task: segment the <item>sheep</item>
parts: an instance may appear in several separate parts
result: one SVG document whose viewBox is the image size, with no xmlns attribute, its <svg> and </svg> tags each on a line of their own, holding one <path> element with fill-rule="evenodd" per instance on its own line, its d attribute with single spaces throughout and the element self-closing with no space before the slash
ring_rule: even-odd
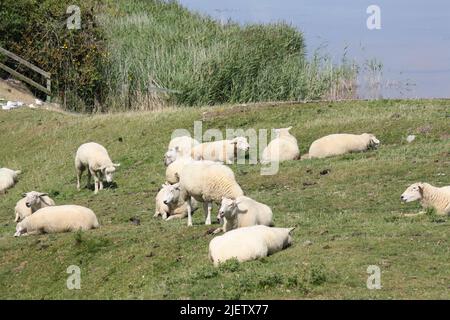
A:
<svg viewBox="0 0 450 320">
<path fill-rule="evenodd" d="M 222 197 L 226 197 L 234 199 L 243 195 L 243 191 L 235 179 L 233 171 L 225 165 L 206 161 L 195 161 L 184 166 L 179 175 L 179 182 L 168 187 L 168 191 L 163 202 L 166 204 L 177 203 L 180 199 L 187 202 L 188 206 L 188 226 L 192 226 L 192 208 L 191 197 L 200 202 L 202 201 L 206 217 L 205 222 L 206 226 L 211 224 L 211 212 L 213 201 L 217 204 L 221 203 Z"/>
<path fill-rule="evenodd" d="M 77 172 L 77 189 L 80 190 L 80 183 L 81 177 L 85 169 L 88 169 L 88 181 L 87 185 L 90 185 L 91 174 L 94 176 L 95 189 L 94 193 L 97 194 L 99 190 L 103 190 L 103 178 L 109 183 L 112 182 L 115 169 L 121 165 L 112 162 L 106 149 L 100 144 L 93 142 L 82 144 L 77 150 L 75 160 L 75 165 Z"/>
<path fill-rule="evenodd" d="M 21 173 L 21 171 L 19 170 L 13 170 L 6 168 L 0 168 L 0 194 L 3 194 L 7 192 L 7 189 L 12 188 L 18 181 L 18 177 Z"/>
<path fill-rule="evenodd" d="M 169 165 L 177 159 L 183 157 L 190 156 L 191 153 L 191 149 L 199 144 L 198 141 L 188 136 L 182 136 L 180 137 L 176 137 L 171 140 L 169 144 L 168 149 L 164 157 L 164 162 L 165 166 Z"/>
<path fill-rule="evenodd" d="M 230 259 L 236 258 L 240 262 L 248 261 L 264 257 L 277 252 L 291 245 L 292 241 L 291 232 L 296 228 L 273 228 L 262 225 L 257 225 L 232 230 L 220 236 L 217 236 L 210 241 L 209 248 L 209 257 L 216 267 L 220 264 Z"/>
<path fill-rule="evenodd" d="M 168 190 L 169 183 L 165 183 L 159 191 L 156 197 L 155 202 L 155 212 L 154 217 L 162 216 L 163 219 L 167 221 L 174 219 L 181 219 L 187 217 L 187 203 L 185 202 L 177 203 L 176 205 L 170 204 L 164 204 L 164 198 Z M 191 199 L 193 207 L 193 212 L 198 209 L 198 205 L 196 199 Z"/>
<path fill-rule="evenodd" d="M 442 215 L 450 215 L 450 186 L 442 187 L 435 187 L 427 183 L 418 182 L 410 185 L 400 197 L 404 203 L 412 202 L 420 199 L 421 204 L 423 208 L 434 208 L 437 214 Z M 421 212 L 418 214 L 422 214 L 425 212 Z"/>
<path fill-rule="evenodd" d="M 222 199 L 221 205 L 219 210 L 218 219 L 224 219 L 224 226 L 215 230 L 214 233 L 217 233 L 221 231 L 226 232 L 234 229 L 256 225 L 260 225 L 273 226 L 272 215 L 272 210 L 266 205 L 258 202 L 246 196 L 240 196 L 235 199 L 231 199 L 224 197 Z"/>
<path fill-rule="evenodd" d="M 48 197 L 47 193 L 43 193 L 34 191 L 22 194 L 23 198 L 18 201 L 15 208 L 15 222 L 19 222 L 28 216 L 32 214 L 38 210 L 44 207 L 50 206 L 54 206 L 55 204 L 54 200 Z"/>
<path fill-rule="evenodd" d="M 51 206 L 40 209 L 17 224 L 15 236 L 19 236 L 46 233 L 71 232 L 81 230 L 85 231 L 94 228 L 98 228 L 99 224 L 95 213 L 90 209 L 76 205 L 63 205 L 59 206 Z"/>
<path fill-rule="evenodd" d="M 373 134 L 364 133 L 360 135 L 350 134 L 331 134 L 316 140 L 310 145 L 308 156 L 309 159 L 316 158 L 322 158 L 339 155 L 352 152 L 361 152 L 370 149 L 375 149 L 379 146 L 380 142 Z"/>
<path fill-rule="evenodd" d="M 292 127 L 284 128 L 275 129 L 276 137 L 264 148 L 260 163 L 265 164 L 272 162 L 278 162 L 290 160 L 298 160 L 300 157 L 300 153 L 297 140 L 294 136 L 289 133 Z"/>
<path fill-rule="evenodd" d="M 203 143 L 196 146 L 192 148 L 191 153 L 191 157 L 196 160 L 208 160 L 220 162 L 223 162 L 227 164 L 233 164 L 234 160 L 236 160 L 238 156 L 238 152 L 241 151 L 245 154 L 249 150 L 250 146 L 246 137 L 237 137 L 231 140 L 222 140 L 210 142 Z"/>
</svg>

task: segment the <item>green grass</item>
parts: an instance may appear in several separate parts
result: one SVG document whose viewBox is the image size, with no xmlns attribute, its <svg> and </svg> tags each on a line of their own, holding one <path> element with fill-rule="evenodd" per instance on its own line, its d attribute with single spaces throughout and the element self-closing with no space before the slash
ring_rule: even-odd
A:
<svg viewBox="0 0 450 320">
<path fill-rule="evenodd" d="M 0 111 L 0 166 L 22 169 L 23 174 L 18 184 L 0 199 L 0 299 L 79 299 L 83 298 L 128 299 L 211 299 L 216 298 L 247 299 L 326 299 L 430 298 L 446 299 L 450 298 L 449 217 L 437 217 L 431 213 L 413 218 L 401 217 L 402 213 L 414 213 L 421 210 L 419 203 L 401 204 L 398 197 L 410 183 L 426 181 L 438 186 L 448 185 L 450 176 L 449 101 L 431 101 L 387 101 L 234 108 L 226 107 L 177 109 L 159 113 L 120 114 L 89 116 L 74 116 L 37 110 Z M 164 180 L 162 157 L 173 130 L 179 128 L 193 129 L 193 121 L 203 119 L 203 128 L 274 128 L 292 125 L 302 153 L 306 152 L 310 143 L 322 135 L 337 132 L 373 132 L 383 142 L 379 150 L 320 160 L 282 162 L 278 175 L 261 177 L 259 165 L 232 165 L 238 180 L 246 194 L 271 206 L 276 226 L 297 227 L 293 234 L 294 246 L 267 258 L 241 264 L 231 261 L 216 269 L 208 259 L 209 227 L 203 225 L 202 210 L 194 215 L 194 227 L 187 228 L 186 220 L 167 222 L 152 218 L 157 189 Z M 32 189 L 49 192 L 58 204 L 79 204 L 92 208 L 98 216 L 102 228 L 80 233 L 54 234 L 14 238 L 15 225 L 13 208 L 21 193 Z M 79 144 L 92 140 L 105 144 L 114 160 L 122 164 L 116 175 L 117 188 L 105 190 L 96 195 L 86 188 L 77 193 L 73 157 Z M 366 285 L 368 265 L 377 265 L 382 269 L 381 290 L 367 290 Z M 66 268 L 74 264 L 81 268 L 81 290 L 68 290 Z M 416 140 L 409 145 L 405 140 L 407 134 L 417 134 Z M 132 216 L 141 219 L 141 225 L 131 224 Z M 327 176 L 319 173 L 326 169 L 331 169 Z"/>
</svg>

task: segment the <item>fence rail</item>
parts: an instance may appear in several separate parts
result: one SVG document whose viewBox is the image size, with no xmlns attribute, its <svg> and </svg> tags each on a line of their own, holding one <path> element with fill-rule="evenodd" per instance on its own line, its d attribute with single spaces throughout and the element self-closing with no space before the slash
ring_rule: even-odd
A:
<svg viewBox="0 0 450 320">
<path fill-rule="evenodd" d="M 51 93 L 51 74 L 34 65 L 26 60 L 7 50 L 1 47 L 0 48 L 0 54 L 3 54 L 8 57 L 14 60 L 36 72 L 42 75 L 46 80 L 46 87 L 25 76 L 2 63 L 0 63 L 0 68 L 9 73 L 15 77 L 25 82 L 39 90 L 47 94 L 47 101 L 51 100 L 50 99 Z"/>
</svg>

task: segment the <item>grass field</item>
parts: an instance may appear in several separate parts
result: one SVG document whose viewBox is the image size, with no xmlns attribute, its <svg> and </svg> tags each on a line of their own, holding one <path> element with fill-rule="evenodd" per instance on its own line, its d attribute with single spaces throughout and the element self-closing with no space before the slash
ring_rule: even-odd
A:
<svg viewBox="0 0 450 320">
<path fill-rule="evenodd" d="M 138 113 L 86 116 L 76 116 L 37 110 L 0 111 L 0 166 L 23 170 L 23 174 L 18 184 L 0 199 L 0 299 L 119 299 L 211 299 L 215 298 L 248 299 L 266 298 L 271 299 L 374 299 L 450 298 L 450 223 L 448 217 L 437 216 L 431 212 L 413 219 L 401 215 L 420 211 L 419 203 L 401 204 L 399 196 L 410 183 L 425 181 L 437 186 L 450 185 L 450 101 L 394 101 L 323 103 L 281 106 L 193 108 L 175 109 L 157 113 Z M 272 206 L 276 226 L 296 227 L 293 246 L 266 259 L 240 264 L 230 262 L 217 269 L 208 260 L 209 227 L 203 225 L 203 212 L 194 213 L 194 227 L 188 228 L 185 220 L 166 222 L 153 218 L 155 195 L 164 178 L 163 154 L 174 129 L 186 128 L 192 131 L 193 121 L 203 119 L 203 128 L 270 128 L 294 126 L 292 132 L 299 141 L 301 152 L 305 153 L 313 140 L 326 134 L 338 132 L 373 132 L 383 142 L 378 150 L 321 160 L 301 160 L 282 163 L 278 175 L 260 176 L 260 165 L 232 165 L 238 181 L 248 196 Z M 48 191 L 58 204 L 78 204 L 88 206 L 96 212 L 102 227 L 96 230 L 79 233 L 54 234 L 14 238 L 14 207 L 21 193 L 32 190 Z M 114 160 L 122 164 L 116 176 L 117 187 L 105 190 L 96 195 L 86 188 L 77 193 L 73 157 L 79 144 L 92 140 L 104 144 Z M 67 267 L 74 264 L 81 268 L 81 290 L 67 290 Z M 381 267 L 381 290 L 367 290 L 366 285 L 368 265 Z M 405 139 L 408 134 L 418 135 L 410 145 Z M 140 219 L 140 226 L 130 222 L 133 216 Z M 320 174 L 328 168 L 329 174 Z"/>
</svg>

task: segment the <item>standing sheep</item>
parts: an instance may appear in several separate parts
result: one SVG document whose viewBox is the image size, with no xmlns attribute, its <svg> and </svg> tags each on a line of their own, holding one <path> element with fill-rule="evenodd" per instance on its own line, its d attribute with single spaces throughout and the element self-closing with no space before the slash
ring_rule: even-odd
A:
<svg viewBox="0 0 450 320">
<path fill-rule="evenodd" d="M 187 212 L 187 203 L 183 202 L 175 204 L 166 204 L 163 202 L 169 189 L 170 183 L 162 184 L 162 188 L 159 191 L 155 199 L 155 212 L 154 217 L 162 216 L 163 219 L 167 221 L 174 219 L 181 219 L 187 217 L 188 213 Z M 198 207 L 197 200 L 191 199 L 193 207 L 193 213 Z"/>
<path fill-rule="evenodd" d="M 180 157 L 190 156 L 191 152 L 191 149 L 199 144 L 198 141 L 188 136 L 183 136 L 179 137 L 176 137 L 171 140 L 169 144 L 168 149 L 164 157 L 164 162 L 165 166 L 167 166 Z"/>
<path fill-rule="evenodd" d="M 313 142 L 310 147 L 308 156 L 304 158 L 322 158 L 339 155 L 352 152 L 361 152 L 370 149 L 376 149 L 381 142 L 372 134 L 364 133 L 360 135 L 350 134 L 332 134 L 321 138 Z"/>
<path fill-rule="evenodd" d="M 281 250 L 289 246 L 292 242 L 291 233 L 295 228 L 273 228 L 261 225 L 253 226 L 235 229 L 220 236 L 213 238 L 209 245 L 209 257 L 216 267 L 220 264 L 230 259 L 236 258 L 240 262 L 249 261 L 268 256 Z"/>
<path fill-rule="evenodd" d="M 81 177 L 85 169 L 88 169 L 88 187 L 90 183 L 91 176 L 94 176 L 95 190 L 95 194 L 97 194 L 99 190 L 103 190 L 103 178 L 109 183 L 113 181 L 113 175 L 117 168 L 121 164 L 114 164 L 111 160 L 107 151 L 102 145 L 94 142 L 82 144 L 77 150 L 75 160 L 75 165 L 77 172 L 77 189 L 80 190 L 80 183 Z"/>
<path fill-rule="evenodd" d="M 263 151 L 261 161 L 262 164 L 266 164 L 272 162 L 278 162 L 290 160 L 298 160 L 300 157 L 300 153 L 297 140 L 294 136 L 289 133 L 292 127 L 276 129 L 275 128 L 276 138 L 271 141 Z"/>
<path fill-rule="evenodd" d="M 268 206 L 245 196 L 241 196 L 234 199 L 222 198 L 222 202 L 219 210 L 218 219 L 225 219 L 223 227 L 215 230 L 214 233 L 217 233 L 221 231 L 226 232 L 234 229 L 256 225 L 260 225 L 273 226 L 272 215 L 273 217 L 272 210 Z"/>
<path fill-rule="evenodd" d="M 409 186 L 401 196 L 401 200 L 406 203 L 415 201 L 419 199 L 423 208 L 434 208 L 439 215 L 446 215 L 450 214 L 450 186 L 442 187 L 441 188 L 435 187 L 427 183 L 415 183 Z M 424 212 L 418 213 L 420 214 Z"/>
<path fill-rule="evenodd" d="M 48 197 L 47 193 L 43 193 L 35 191 L 31 191 L 23 194 L 23 198 L 17 202 L 15 209 L 15 222 L 19 222 L 28 216 L 40 209 L 49 206 L 54 206 L 55 202 L 49 197 Z"/>
<path fill-rule="evenodd" d="M 198 145 L 192 148 L 191 153 L 191 157 L 196 160 L 209 160 L 214 161 L 223 162 L 227 164 L 232 164 L 237 159 L 239 151 L 241 151 L 245 154 L 249 150 L 250 146 L 246 138 L 244 137 L 237 137 L 231 140 L 223 140 L 210 142 L 206 142 Z"/>
<path fill-rule="evenodd" d="M 98 228 L 99 224 L 95 213 L 91 210 L 85 207 L 74 205 L 64 205 L 60 206 L 51 206 L 40 209 L 17 224 L 14 236 L 18 236 L 35 234 L 48 233 L 69 232 L 81 230 L 85 231 L 94 228 Z"/>
<path fill-rule="evenodd" d="M 167 187 L 168 191 L 164 200 L 164 204 L 177 203 L 180 199 L 187 202 L 188 206 L 188 226 L 192 226 L 192 210 L 191 197 L 198 201 L 204 203 L 204 209 L 206 217 L 205 224 L 210 226 L 211 222 L 211 212 L 213 202 L 219 204 L 224 196 L 233 199 L 243 195 L 243 191 L 236 181 L 233 173 L 231 169 L 224 165 L 207 161 L 195 161 L 195 162 L 185 165 L 179 176 L 179 183 Z"/>
<path fill-rule="evenodd" d="M 0 168 L 0 194 L 2 194 L 6 193 L 7 189 L 11 188 L 16 184 L 18 180 L 18 175 L 22 173 L 21 172 L 20 170 L 15 171 L 7 168 Z"/>
</svg>

